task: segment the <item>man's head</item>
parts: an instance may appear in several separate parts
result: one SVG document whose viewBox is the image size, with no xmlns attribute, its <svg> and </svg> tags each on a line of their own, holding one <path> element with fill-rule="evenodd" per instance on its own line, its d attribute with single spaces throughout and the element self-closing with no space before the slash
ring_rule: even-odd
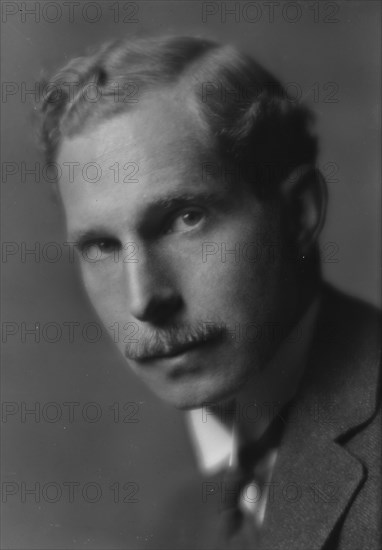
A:
<svg viewBox="0 0 382 550">
<path fill-rule="evenodd" d="M 43 135 L 48 159 L 73 170 L 73 179 L 63 176 L 59 183 L 70 239 L 78 243 L 80 265 L 84 284 L 93 305 L 133 370 L 161 397 L 183 409 L 230 398 L 260 372 L 302 310 L 314 282 L 317 236 L 322 224 L 325 207 L 324 185 L 315 168 L 316 142 L 309 130 L 310 114 L 289 99 L 278 82 L 253 61 L 232 48 L 195 38 L 163 38 L 115 44 L 104 48 L 94 56 L 74 60 L 60 72 L 44 105 Z M 299 266 L 301 257 L 309 267 L 305 272 Z"/>
</svg>

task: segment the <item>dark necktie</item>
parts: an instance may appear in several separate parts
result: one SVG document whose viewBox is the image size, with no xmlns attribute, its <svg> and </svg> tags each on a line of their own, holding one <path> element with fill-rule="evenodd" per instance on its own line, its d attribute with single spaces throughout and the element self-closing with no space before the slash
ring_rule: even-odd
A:
<svg viewBox="0 0 382 550">
<path fill-rule="evenodd" d="M 286 420 L 287 408 L 284 408 L 273 420 L 259 440 L 245 445 L 239 448 L 237 466 L 226 470 L 222 482 L 222 502 L 220 511 L 221 521 L 220 520 L 221 530 L 219 534 L 219 548 L 235 549 L 244 550 L 248 548 L 254 548 L 254 543 L 258 540 L 259 530 L 255 524 L 254 519 L 243 513 L 239 505 L 241 493 L 245 486 L 253 480 L 255 466 L 269 451 L 278 447 Z"/>
</svg>

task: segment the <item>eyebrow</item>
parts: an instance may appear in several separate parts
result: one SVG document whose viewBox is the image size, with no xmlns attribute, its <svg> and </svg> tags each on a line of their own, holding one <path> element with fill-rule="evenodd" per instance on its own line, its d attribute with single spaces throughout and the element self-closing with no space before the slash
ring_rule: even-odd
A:
<svg viewBox="0 0 382 550">
<path fill-rule="evenodd" d="M 78 246 L 88 241 L 99 239 L 101 235 L 105 238 L 111 238 L 109 239 L 116 238 L 112 234 L 109 229 L 101 225 L 97 225 L 90 229 L 78 230 L 69 233 L 70 244 L 75 244 L 73 245 Z"/>
<path fill-rule="evenodd" d="M 206 204 L 215 204 L 221 202 L 223 202 L 224 198 L 222 190 L 218 190 L 214 192 L 190 192 L 177 194 L 171 193 L 162 197 L 159 197 L 148 204 L 145 210 L 149 212 L 158 208 L 163 209 L 172 209 L 194 201 L 202 202 Z"/>
<path fill-rule="evenodd" d="M 226 208 L 228 209 L 230 201 L 224 191 L 224 187 L 213 192 L 206 192 L 202 191 L 198 192 L 179 193 L 175 194 L 170 192 L 166 195 L 155 199 L 146 205 L 141 215 L 141 219 L 137 224 L 138 228 L 144 226 L 146 219 L 157 211 L 168 211 L 176 209 L 193 202 L 198 202 L 209 206 L 226 204 Z M 88 241 L 102 237 L 107 238 L 116 238 L 110 227 L 107 227 L 102 224 L 98 224 L 90 228 L 74 230 L 69 234 L 71 242 L 75 242 L 77 245 Z"/>
</svg>

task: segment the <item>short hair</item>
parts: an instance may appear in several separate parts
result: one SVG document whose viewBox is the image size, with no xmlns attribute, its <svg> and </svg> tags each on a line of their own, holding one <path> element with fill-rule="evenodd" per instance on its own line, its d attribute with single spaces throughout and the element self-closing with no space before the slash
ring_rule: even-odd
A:
<svg viewBox="0 0 382 550">
<path fill-rule="evenodd" d="M 47 161 L 54 162 L 63 138 L 80 134 L 92 123 L 97 123 L 113 116 L 139 108 L 139 100 L 148 94 L 154 94 L 167 87 L 172 89 L 179 86 L 190 95 L 197 107 L 198 116 L 208 130 L 219 157 L 239 168 L 240 175 L 252 184 L 258 196 L 269 196 L 288 175 L 301 165 L 315 164 L 317 157 L 317 139 L 312 133 L 313 114 L 308 109 L 289 96 L 279 81 L 248 55 L 231 45 L 221 45 L 213 41 L 198 37 L 163 36 L 114 41 L 103 45 L 92 54 L 73 59 L 45 84 L 46 91 L 41 107 L 42 118 L 40 135 Z M 89 86 L 95 87 L 96 98 L 88 99 Z M 134 97 L 137 90 L 140 97 Z"/>
</svg>

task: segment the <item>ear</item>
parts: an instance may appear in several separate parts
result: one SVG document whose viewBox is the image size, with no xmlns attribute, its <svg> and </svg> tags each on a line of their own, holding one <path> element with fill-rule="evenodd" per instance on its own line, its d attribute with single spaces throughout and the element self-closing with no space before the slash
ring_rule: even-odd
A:
<svg viewBox="0 0 382 550">
<path fill-rule="evenodd" d="M 308 255 L 310 251 L 317 241 L 320 233 L 325 221 L 327 206 L 327 199 L 328 195 L 326 183 L 324 178 L 319 170 L 313 166 L 309 165 L 303 165 L 294 170 L 290 176 L 281 184 L 281 197 L 284 215 L 289 235 L 296 248 L 296 252 L 300 257 Z"/>
</svg>

